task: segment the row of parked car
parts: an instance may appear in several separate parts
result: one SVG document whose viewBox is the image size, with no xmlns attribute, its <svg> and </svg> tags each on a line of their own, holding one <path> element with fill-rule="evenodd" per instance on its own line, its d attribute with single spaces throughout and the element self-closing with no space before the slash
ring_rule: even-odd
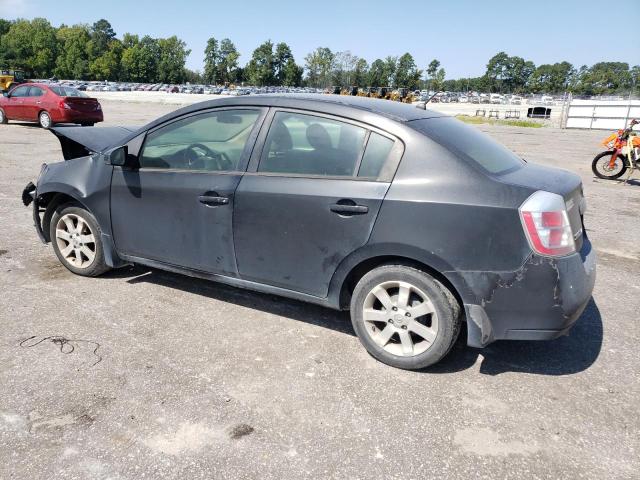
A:
<svg viewBox="0 0 640 480">
<path fill-rule="evenodd" d="M 144 91 L 195 94 L 208 94 L 238 96 L 253 94 L 276 93 L 327 93 L 326 89 L 307 87 L 285 87 L 268 86 L 264 87 L 246 86 L 231 86 L 227 87 L 211 85 L 201 85 L 189 84 L 177 85 L 159 83 L 155 84 L 148 84 L 113 82 L 97 82 L 63 81 L 57 83 L 61 85 L 71 87 L 81 91 L 102 91 L 107 92 L 130 91 Z M 430 103 L 456 103 L 524 105 L 522 104 L 553 105 L 563 100 L 548 95 L 525 95 L 490 93 L 468 92 L 435 92 L 427 90 L 417 90 L 413 92 L 413 96 L 420 101 L 429 100 Z"/>
</svg>

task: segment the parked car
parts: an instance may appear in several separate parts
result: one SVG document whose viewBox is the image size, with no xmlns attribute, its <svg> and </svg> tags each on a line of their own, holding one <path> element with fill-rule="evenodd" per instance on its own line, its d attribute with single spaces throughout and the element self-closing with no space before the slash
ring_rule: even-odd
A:
<svg viewBox="0 0 640 480">
<path fill-rule="evenodd" d="M 30 183 L 23 192 L 23 203 L 32 205 L 37 233 L 44 242 L 50 242 L 62 265 L 77 275 L 94 276 L 128 264 L 139 264 L 350 311 L 353 328 L 370 355 L 396 368 L 419 369 L 439 361 L 452 347 L 465 320 L 468 344 L 479 348 L 499 339 L 548 340 L 567 333 L 590 300 L 595 278 L 595 255 L 583 226 L 584 201 L 580 177 L 566 171 L 529 164 L 477 130 L 453 118 L 401 103 L 357 97 L 264 95 L 219 99 L 187 106 L 138 129 L 114 127 L 95 129 L 55 128 L 66 161 L 43 166 L 36 184 Z"/>
<path fill-rule="evenodd" d="M 44 128 L 49 128 L 57 123 L 75 123 L 89 126 L 103 121 L 103 114 L 101 106 L 97 99 L 90 97 L 74 88 L 54 84 L 30 83 L 17 86 L 0 98 L 0 123 L 5 123 L 9 120 L 17 120 L 33 122 L 37 122 Z"/>
</svg>

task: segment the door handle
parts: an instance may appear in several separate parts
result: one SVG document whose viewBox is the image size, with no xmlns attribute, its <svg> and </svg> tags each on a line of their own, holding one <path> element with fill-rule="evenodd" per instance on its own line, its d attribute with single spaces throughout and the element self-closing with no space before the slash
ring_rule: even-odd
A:
<svg viewBox="0 0 640 480">
<path fill-rule="evenodd" d="M 199 202 L 207 206 L 212 207 L 229 204 L 229 197 L 215 196 L 202 195 L 198 197 Z"/>
<path fill-rule="evenodd" d="M 359 205 L 343 204 L 337 203 L 339 204 L 333 204 L 330 206 L 330 210 L 335 213 L 351 215 L 364 214 L 368 213 L 369 209 L 368 206 L 363 205 Z"/>
</svg>

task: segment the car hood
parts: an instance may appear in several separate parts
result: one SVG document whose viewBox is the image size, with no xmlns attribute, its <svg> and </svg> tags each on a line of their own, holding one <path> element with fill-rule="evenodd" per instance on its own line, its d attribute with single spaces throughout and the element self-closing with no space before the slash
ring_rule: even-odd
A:
<svg viewBox="0 0 640 480">
<path fill-rule="evenodd" d="M 49 130 L 57 137 L 60 142 L 63 155 L 65 160 L 68 160 L 92 154 L 98 152 L 103 152 L 111 147 L 117 146 L 140 128 L 136 126 L 117 126 L 115 127 L 54 127 Z"/>
</svg>

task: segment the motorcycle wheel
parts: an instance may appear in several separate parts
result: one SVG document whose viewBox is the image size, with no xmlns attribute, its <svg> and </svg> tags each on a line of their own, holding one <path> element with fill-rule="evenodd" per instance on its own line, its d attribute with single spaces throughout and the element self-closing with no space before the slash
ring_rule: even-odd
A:
<svg viewBox="0 0 640 480">
<path fill-rule="evenodd" d="M 614 151 L 606 151 L 597 155 L 592 162 L 592 170 L 595 176 L 602 179 L 614 180 L 620 178 L 626 171 L 628 167 L 625 159 L 620 155 L 617 157 L 613 169 L 609 168 L 610 158 L 613 155 Z"/>
</svg>

